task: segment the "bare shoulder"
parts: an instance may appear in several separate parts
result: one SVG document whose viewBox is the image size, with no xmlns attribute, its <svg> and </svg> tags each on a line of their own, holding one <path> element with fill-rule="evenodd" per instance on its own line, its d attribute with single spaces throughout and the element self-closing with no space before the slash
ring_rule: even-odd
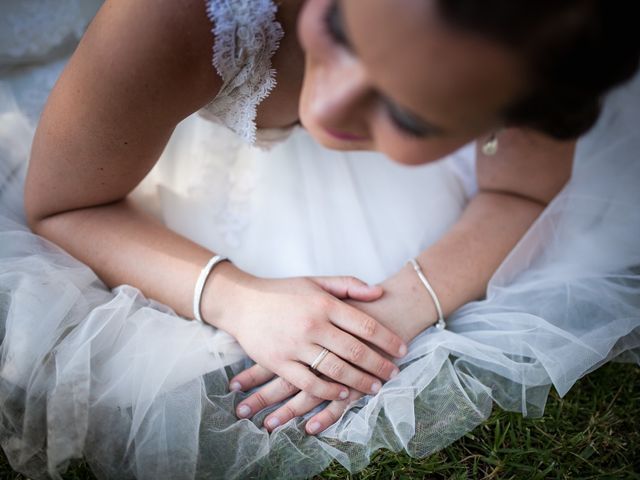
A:
<svg viewBox="0 0 640 480">
<path fill-rule="evenodd" d="M 172 91 L 178 110 L 184 110 L 183 115 L 200 107 L 216 94 L 220 87 L 221 82 L 211 64 L 213 38 L 204 0 L 107 0 L 88 29 L 72 62 L 92 67 L 93 71 L 114 80 L 115 87 L 120 82 L 129 82 L 128 87 L 136 87 L 137 92 L 153 86 L 156 90 L 183 87 Z M 172 103 L 172 98 L 166 98 L 163 103 Z"/>
<path fill-rule="evenodd" d="M 211 64 L 213 40 L 204 0 L 107 0 L 91 23 L 53 90 L 44 109 L 34 140 L 25 190 L 25 206 L 30 222 L 68 210 L 105 204 L 122 199 L 133 189 L 155 164 L 177 123 L 212 100 L 223 84 Z"/>
<path fill-rule="evenodd" d="M 546 205 L 560 192 L 571 176 L 576 141 L 559 141 L 528 129 L 511 128 L 502 132 L 499 137 L 499 150 L 495 156 L 485 156 L 479 147 L 477 154 L 477 168 L 479 190 L 485 190 L 517 195 Z"/>
</svg>

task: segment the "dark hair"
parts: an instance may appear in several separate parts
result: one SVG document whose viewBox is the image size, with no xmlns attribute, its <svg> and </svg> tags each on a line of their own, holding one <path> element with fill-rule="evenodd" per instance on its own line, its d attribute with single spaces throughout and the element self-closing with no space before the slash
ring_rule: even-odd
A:
<svg viewBox="0 0 640 480">
<path fill-rule="evenodd" d="M 604 94 L 613 87 L 631 78 L 638 68 L 640 59 L 640 37 L 637 24 L 639 17 L 637 0 L 622 1 L 606 0 L 438 0 L 439 10 L 445 20 L 452 25 L 493 39 L 511 48 L 524 59 L 531 79 L 531 91 L 505 112 L 504 117 L 508 125 L 530 127 L 559 139 L 575 138 L 589 130 L 598 119 Z"/>
</svg>

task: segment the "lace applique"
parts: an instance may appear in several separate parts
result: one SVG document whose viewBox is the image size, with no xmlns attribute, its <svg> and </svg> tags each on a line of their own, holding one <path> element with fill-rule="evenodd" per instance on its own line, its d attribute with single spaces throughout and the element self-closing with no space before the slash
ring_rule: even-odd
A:
<svg viewBox="0 0 640 480">
<path fill-rule="evenodd" d="M 211 134 L 203 134 L 192 147 L 193 159 L 206 158 L 206 162 L 194 161 L 194 174 L 190 176 L 186 191 L 187 198 L 197 199 L 207 204 L 208 214 L 227 245 L 232 248 L 238 248 L 241 244 L 244 232 L 250 222 L 251 201 L 258 179 L 254 156 L 245 154 L 249 147 L 234 133 L 217 124 L 210 124 L 206 131 Z"/>
<path fill-rule="evenodd" d="M 255 120 L 258 106 L 269 94 L 276 84 L 275 71 L 272 67 L 271 60 L 284 34 L 282 27 L 276 19 L 277 6 L 270 0 L 206 0 L 208 15 L 214 26 L 213 31 L 215 38 L 213 64 L 224 83 L 216 98 L 200 112 L 206 117 L 217 120 L 229 128 L 249 143 L 254 143 L 256 138 L 256 129 Z"/>
</svg>

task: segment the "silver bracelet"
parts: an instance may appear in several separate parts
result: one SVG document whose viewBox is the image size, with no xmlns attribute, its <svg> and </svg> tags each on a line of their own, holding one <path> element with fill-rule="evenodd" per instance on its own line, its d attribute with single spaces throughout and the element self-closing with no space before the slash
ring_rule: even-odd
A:
<svg viewBox="0 0 640 480">
<path fill-rule="evenodd" d="M 435 325 L 437 328 L 442 330 L 446 328 L 446 324 L 441 306 L 438 298 L 434 290 L 428 281 L 421 268 L 417 261 L 415 259 L 411 259 L 409 262 L 412 266 L 414 270 L 417 274 L 421 282 L 424 286 L 430 295 L 435 305 L 438 317 L 437 323 Z"/>
<path fill-rule="evenodd" d="M 205 284 L 211 272 L 215 266 L 224 261 L 229 261 L 228 258 L 221 255 L 216 255 L 211 258 L 207 264 L 202 270 L 198 278 L 195 286 L 193 302 L 193 315 L 194 319 L 204 324 L 201 314 L 201 300 Z"/>
</svg>

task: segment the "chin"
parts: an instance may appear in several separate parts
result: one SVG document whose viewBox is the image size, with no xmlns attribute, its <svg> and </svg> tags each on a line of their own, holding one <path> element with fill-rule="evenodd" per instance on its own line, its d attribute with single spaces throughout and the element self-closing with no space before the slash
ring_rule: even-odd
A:
<svg viewBox="0 0 640 480">
<path fill-rule="evenodd" d="M 328 149 L 342 151 L 369 151 L 373 150 L 368 142 L 354 141 L 336 139 L 329 134 L 322 131 L 309 131 L 310 135 L 320 144 Z"/>
</svg>

